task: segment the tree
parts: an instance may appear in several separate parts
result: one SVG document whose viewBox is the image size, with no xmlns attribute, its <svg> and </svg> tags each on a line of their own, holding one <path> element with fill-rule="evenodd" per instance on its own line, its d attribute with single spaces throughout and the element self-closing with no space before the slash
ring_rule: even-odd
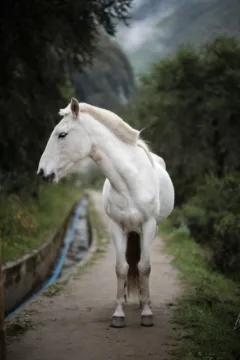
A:
<svg viewBox="0 0 240 360">
<path fill-rule="evenodd" d="M 139 128 L 145 128 L 143 134 L 151 143 L 155 151 L 165 159 L 167 167 L 172 176 L 176 189 L 177 203 L 181 203 L 194 193 L 197 183 L 203 181 L 206 175 L 215 175 L 222 178 L 227 172 L 239 170 L 240 163 L 239 158 L 240 145 L 239 138 L 240 124 L 238 120 L 240 115 L 240 106 L 239 102 L 240 94 L 240 42 L 236 39 L 223 36 L 205 44 L 199 52 L 190 47 L 182 47 L 175 56 L 156 62 L 149 74 L 142 77 L 141 86 L 134 105 L 132 122 Z"/>
</svg>

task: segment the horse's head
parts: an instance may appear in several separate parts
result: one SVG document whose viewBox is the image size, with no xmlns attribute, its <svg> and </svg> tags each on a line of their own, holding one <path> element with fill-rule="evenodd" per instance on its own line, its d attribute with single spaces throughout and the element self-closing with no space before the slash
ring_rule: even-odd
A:
<svg viewBox="0 0 240 360">
<path fill-rule="evenodd" d="M 79 103 L 76 99 L 72 98 L 70 104 L 64 109 L 59 111 L 60 115 L 64 116 L 63 118 L 54 129 L 50 137 L 40 160 L 37 174 L 50 182 L 56 182 L 68 174 L 76 167 L 78 162 L 88 156 L 91 150 L 91 142 L 89 137 L 81 123 Z"/>
</svg>

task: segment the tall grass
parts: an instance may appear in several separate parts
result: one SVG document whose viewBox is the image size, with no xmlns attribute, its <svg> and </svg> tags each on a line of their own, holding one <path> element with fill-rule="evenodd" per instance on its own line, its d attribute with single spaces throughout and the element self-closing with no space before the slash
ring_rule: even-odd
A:
<svg viewBox="0 0 240 360">
<path fill-rule="evenodd" d="M 219 273 L 212 270 L 209 264 L 209 255 L 208 251 L 200 246 L 190 237 L 186 228 L 174 229 L 169 221 L 166 221 L 160 229 L 160 234 L 166 241 L 167 251 L 174 256 L 175 259 L 173 263 L 180 271 L 181 278 L 185 284 L 183 295 L 178 301 L 175 313 L 175 321 L 181 325 L 180 345 L 175 354 L 176 358 L 180 360 L 240 360 L 240 328 L 233 329 L 240 310 L 240 288 L 239 284 Z"/>
</svg>

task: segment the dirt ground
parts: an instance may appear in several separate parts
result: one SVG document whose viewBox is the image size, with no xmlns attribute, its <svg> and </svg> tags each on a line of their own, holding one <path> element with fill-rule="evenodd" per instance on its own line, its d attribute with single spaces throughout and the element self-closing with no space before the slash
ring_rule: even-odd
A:
<svg viewBox="0 0 240 360">
<path fill-rule="evenodd" d="M 112 243 L 108 247 L 104 256 L 91 266 L 87 267 L 79 277 L 71 279 L 65 286 L 63 291 L 53 297 L 39 296 L 37 300 L 28 305 L 11 319 L 11 323 L 15 322 L 17 317 L 27 318 L 31 327 L 16 340 L 11 342 L 8 346 L 8 360 L 108 360 L 138 359 L 165 360 L 171 359 L 171 352 L 176 346 L 175 334 L 177 330 L 171 319 L 175 297 L 181 292 L 176 270 L 170 265 L 171 257 L 164 254 L 162 241 L 156 237 L 152 250 L 152 270 L 150 278 L 150 290 L 155 322 L 155 326 L 151 328 L 140 327 L 140 312 L 138 303 L 128 303 L 125 308 L 126 322 L 126 328 L 114 329 L 110 327 L 111 317 L 114 311 L 116 290 L 115 259 L 115 251 Z M 107 221 L 102 208 L 101 197 L 100 193 L 91 193 L 96 207 Z"/>
</svg>

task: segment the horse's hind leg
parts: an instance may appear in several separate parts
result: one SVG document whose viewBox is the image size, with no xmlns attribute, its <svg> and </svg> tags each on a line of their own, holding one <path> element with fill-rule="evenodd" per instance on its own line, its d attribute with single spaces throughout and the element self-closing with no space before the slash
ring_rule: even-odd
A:
<svg viewBox="0 0 240 360">
<path fill-rule="evenodd" d="M 151 270 L 150 259 L 150 251 L 152 242 L 156 234 L 156 230 L 157 228 L 155 219 L 150 220 L 142 226 L 141 247 L 141 257 L 138 266 L 140 278 L 140 304 L 142 309 L 141 318 L 141 326 L 153 326 L 153 314 L 151 308 L 151 304 L 149 290 L 149 278 Z"/>
<path fill-rule="evenodd" d="M 126 254 L 127 238 L 122 228 L 115 222 L 111 221 L 111 229 L 112 237 L 116 250 L 116 264 L 117 286 L 117 290 L 116 309 L 113 315 L 112 320 L 111 326 L 116 328 L 120 328 L 125 326 L 125 316 L 123 308 L 125 301 L 125 291 L 124 287 L 126 282 L 129 266 L 126 261 L 125 254 Z"/>
<path fill-rule="evenodd" d="M 126 304 L 127 302 L 127 280 L 125 280 L 124 285 L 124 298 Z"/>
</svg>

